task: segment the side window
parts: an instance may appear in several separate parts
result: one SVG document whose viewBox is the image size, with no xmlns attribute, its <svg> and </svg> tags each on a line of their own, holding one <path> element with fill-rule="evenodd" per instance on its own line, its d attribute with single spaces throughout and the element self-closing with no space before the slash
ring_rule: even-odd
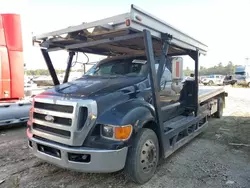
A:
<svg viewBox="0 0 250 188">
<path fill-rule="evenodd" d="M 165 68 L 162 75 L 160 83 L 161 90 L 162 90 L 168 85 L 171 83 L 171 77 L 172 75 L 170 71 L 165 66 Z M 156 75 L 158 70 L 159 64 L 155 64 L 156 73 Z"/>
</svg>

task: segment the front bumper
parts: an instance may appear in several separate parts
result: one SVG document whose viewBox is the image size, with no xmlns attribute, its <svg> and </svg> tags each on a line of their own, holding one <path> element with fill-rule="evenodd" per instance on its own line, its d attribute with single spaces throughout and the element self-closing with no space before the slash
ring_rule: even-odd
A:
<svg viewBox="0 0 250 188">
<path fill-rule="evenodd" d="M 118 171 L 124 168 L 126 160 L 128 148 L 127 147 L 117 150 L 105 150 L 97 149 L 82 147 L 73 147 L 65 146 L 50 142 L 41 140 L 36 138 L 33 138 L 31 134 L 27 128 L 27 134 L 29 141 L 29 147 L 34 155 L 43 160 L 60 167 L 73 170 L 82 172 L 97 173 L 105 173 Z M 90 160 L 87 162 L 76 162 L 69 159 L 69 155 L 73 154 L 84 154 L 89 156 Z M 48 147 L 52 151 L 59 153 L 57 157 L 49 152 L 41 151 L 41 146 L 46 148 L 48 151 Z"/>
</svg>

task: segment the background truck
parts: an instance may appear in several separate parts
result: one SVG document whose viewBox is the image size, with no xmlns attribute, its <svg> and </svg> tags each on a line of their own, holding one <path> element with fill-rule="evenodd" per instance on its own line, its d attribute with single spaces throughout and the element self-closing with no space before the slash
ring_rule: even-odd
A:
<svg viewBox="0 0 250 188">
<path fill-rule="evenodd" d="M 16 14 L 0 14 L 0 126 L 5 126 L 11 124 L 27 122 L 29 114 L 29 110 L 31 106 L 30 100 L 24 100 L 24 73 L 23 50 L 22 37 L 21 28 L 20 15 Z"/>
<path fill-rule="evenodd" d="M 131 180 L 141 184 L 145 183 L 153 176 L 160 158 L 165 158 L 196 136 L 208 126 L 208 117 L 222 117 L 226 94 L 223 87 L 198 87 L 198 76 L 199 56 L 207 53 L 207 46 L 132 4 L 130 12 L 96 21 L 66 28 L 37 36 L 34 36 L 33 41 L 41 46 L 42 53 L 55 86 L 34 97 L 27 130 L 28 145 L 34 155 L 43 160 L 61 167 L 83 172 L 113 172 L 123 169 Z M 108 56 L 99 62 L 91 71 L 75 81 L 67 83 L 73 58 L 76 53 L 89 53 Z M 69 55 L 63 84 L 59 83 L 53 64 L 48 53 L 57 50 L 67 51 Z M 183 55 L 189 55 L 195 62 L 194 79 L 189 79 L 183 82 Z M 92 33 L 87 30 L 93 28 Z"/>
<path fill-rule="evenodd" d="M 235 69 L 235 75 L 237 82 L 238 85 L 241 85 L 250 87 L 250 66 L 248 65 L 244 65 L 246 66 L 237 66 Z"/>
</svg>

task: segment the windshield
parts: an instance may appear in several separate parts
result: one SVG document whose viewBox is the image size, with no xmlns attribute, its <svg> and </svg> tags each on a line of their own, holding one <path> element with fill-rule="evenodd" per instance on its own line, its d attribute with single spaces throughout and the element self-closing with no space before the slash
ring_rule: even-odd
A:
<svg viewBox="0 0 250 188">
<path fill-rule="evenodd" d="M 147 71 L 146 60 L 141 58 L 124 58 L 122 59 L 116 59 L 106 60 L 102 62 L 101 62 L 95 67 L 93 67 L 93 70 L 86 73 L 85 75 L 100 76 L 125 76 L 145 76 L 147 75 Z"/>
</svg>

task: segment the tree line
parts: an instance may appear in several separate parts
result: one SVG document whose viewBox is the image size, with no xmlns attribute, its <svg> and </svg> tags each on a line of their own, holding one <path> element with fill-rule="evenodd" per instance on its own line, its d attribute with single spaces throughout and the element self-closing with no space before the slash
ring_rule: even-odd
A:
<svg viewBox="0 0 250 188">
<path fill-rule="evenodd" d="M 214 74 L 226 75 L 230 75 L 234 74 L 235 70 L 235 69 L 237 65 L 234 65 L 230 60 L 226 66 L 221 65 L 223 64 L 221 63 L 219 63 L 215 66 L 208 68 L 201 66 L 200 67 L 199 71 L 199 75 L 202 76 Z M 184 71 L 185 76 L 189 76 L 192 73 L 194 73 L 194 70 L 191 70 L 188 66 Z"/>
<path fill-rule="evenodd" d="M 230 75 L 234 74 L 235 69 L 236 65 L 233 65 L 233 64 L 230 60 L 226 66 L 221 65 L 223 64 L 221 63 L 219 63 L 215 66 L 208 68 L 201 66 L 199 71 L 199 75 L 201 76 L 206 75 L 217 74 L 226 75 Z M 24 72 L 28 75 L 36 76 L 45 75 L 49 75 L 49 73 L 48 69 L 37 69 L 35 70 L 27 70 Z M 189 76 L 192 73 L 194 73 L 194 70 L 191 70 L 188 66 L 184 71 L 185 76 Z M 57 69 L 56 72 L 58 74 L 62 74 L 66 71 L 64 70 Z M 76 71 L 79 71 L 84 72 L 84 69 L 80 69 Z"/>
<path fill-rule="evenodd" d="M 25 73 L 30 76 L 39 76 L 44 75 L 45 76 L 50 75 L 48 69 L 37 69 L 35 70 L 26 70 Z M 65 70 L 56 70 L 57 75 L 58 74 L 61 74 L 65 72 Z"/>
</svg>

